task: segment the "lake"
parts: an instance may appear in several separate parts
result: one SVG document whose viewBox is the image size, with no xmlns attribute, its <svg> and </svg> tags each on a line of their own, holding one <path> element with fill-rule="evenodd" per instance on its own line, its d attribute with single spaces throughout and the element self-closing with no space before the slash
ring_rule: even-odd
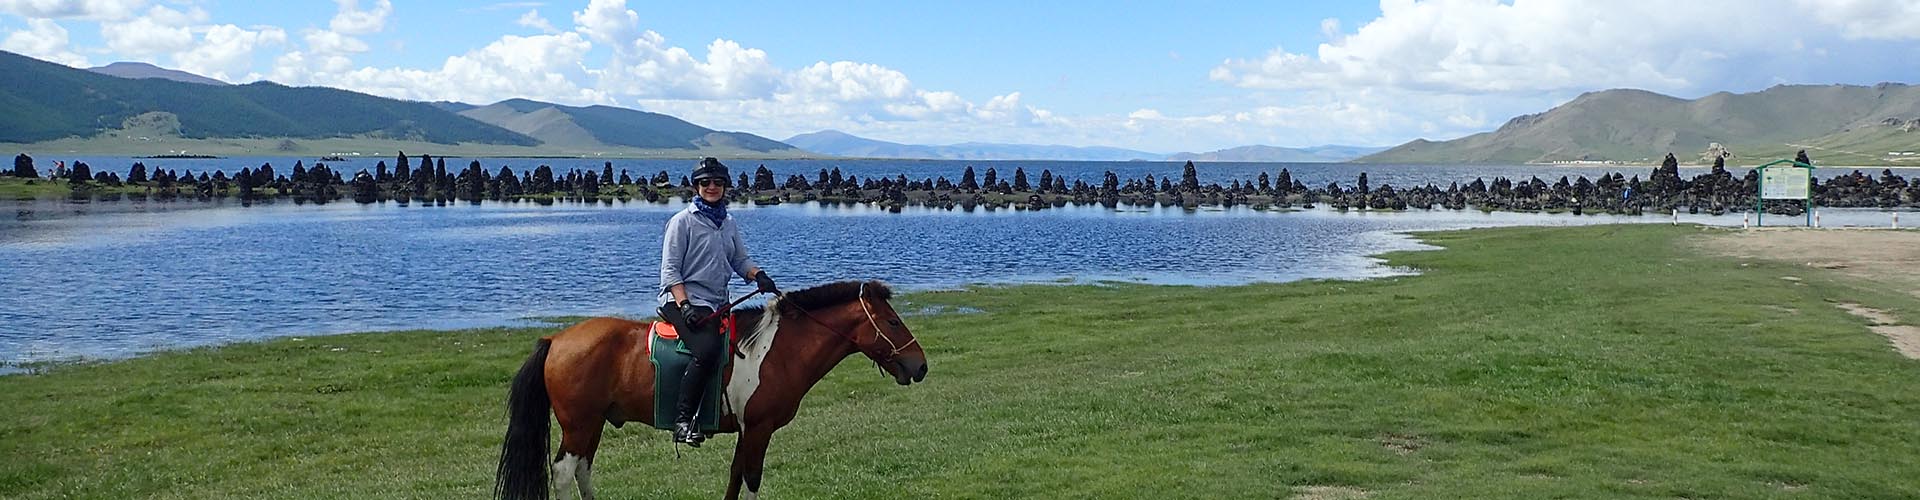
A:
<svg viewBox="0 0 1920 500">
<path fill-rule="evenodd" d="M 661 228 L 682 202 L 412 204 L 338 202 L 322 205 L 167 202 L 71 203 L 45 200 L 14 203 L 20 216 L 0 224 L 0 365 L 80 358 L 118 358 L 159 350 L 274 337 L 401 329 L 447 329 L 527 323 L 524 318 L 561 315 L 651 315 L 657 291 Z M 755 259 L 788 290 L 844 279 L 881 279 L 907 290 L 991 284 L 1119 281 L 1162 284 L 1221 285 L 1316 278 L 1362 278 L 1402 274 L 1368 255 L 1424 247 L 1402 232 L 1487 226 L 1667 222 L 1669 217 L 1584 216 L 1439 210 L 1399 212 L 1277 211 L 1080 206 L 1039 211 L 907 209 L 896 215 L 870 206 L 805 204 L 734 208 Z M 1283 165 L 1308 184 L 1343 183 L 1365 170 L 1374 183 L 1466 182 L 1475 176 L 1599 174 L 1591 168 L 1406 166 L 1303 164 L 1203 164 L 1203 182 L 1276 174 Z M 1012 165 L 1094 180 L 1109 169 L 1124 177 L 1179 175 L 1180 164 L 1144 162 L 793 162 L 765 162 L 780 176 L 836 166 L 854 175 L 958 176 L 964 165 L 991 165 L 1010 174 Z M 1885 225 L 1888 214 L 1875 210 L 1822 210 L 1828 224 Z M 1738 226 L 1742 216 L 1681 215 L 1681 221 Z M 625 161 L 619 168 L 684 168 L 685 161 Z M 1774 224 L 1802 222 L 1783 216 Z M 1621 171 L 1644 176 L 1648 168 Z M 735 294 L 752 291 L 740 282 Z"/>
</svg>

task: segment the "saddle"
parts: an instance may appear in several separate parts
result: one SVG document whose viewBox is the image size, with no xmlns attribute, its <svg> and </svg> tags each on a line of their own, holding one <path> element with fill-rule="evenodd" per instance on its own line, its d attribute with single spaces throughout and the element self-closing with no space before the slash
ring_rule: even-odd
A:
<svg viewBox="0 0 1920 500">
<path fill-rule="evenodd" d="M 675 406 L 682 388 L 686 367 L 694 358 L 680 341 L 678 331 L 672 324 L 662 321 L 653 321 L 646 333 L 646 347 L 650 363 L 654 369 L 654 428 L 672 431 L 676 410 Z M 730 365 L 738 348 L 740 337 L 734 315 L 729 313 L 722 317 L 721 330 L 728 338 L 728 354 L 715 372 L 713 381 L 708 384 L 708 391 L 695 417 L 695 424 L 704 432 L 717 432 L 719 428 L 721 393 L 731 372 Z"/>
<path fill-rule="evenodd" d="M 653 321 L 650 325 L 648 335 L 651 340 L 655 338 L 672 341 L 675 351 L 684 354 L 691 354 L 678 342 L 679 336 L 676 328 L 670 323 L 663 321 Z M 730 313 L 722 316 L 721 331 L 729 337 L 729 354 L 736 354 L 738 350 L 738 343 L 741 339 L 734 314 Z M 653 345 L 649 341 L 648 347 L 650 356 Z"/>
</svg>

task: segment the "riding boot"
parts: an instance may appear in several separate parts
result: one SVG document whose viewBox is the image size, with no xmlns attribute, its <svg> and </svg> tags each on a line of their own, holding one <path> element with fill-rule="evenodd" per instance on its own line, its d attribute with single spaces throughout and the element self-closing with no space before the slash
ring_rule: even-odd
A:
<svg viewBox="0 0 1920 500">
<path fill-rule="evenodd" d="M 694 420 L 706 396 L 710 369 L 697 359 L 689 363 L 683 375 L 683 386 L 676 405 L 676 414 L 673 438 L 675 442 L 687 444 L 691 447 L 698 447 L 705 437 Z"/>
<path fill-rule="evenodd" d="M 696 448 L 706 437 L 699 427 L 695 417 L 703 405 L 717 368 L 724 360 L 725 340 L 720 336 L 718 322 L 696 322 L 689 331 L 681 333 L 681 341 L 693 355 L 685 370 L 681 386 L 682 391 L 677 401 L 674 440 Z M 711 309 L 704 307 L 692 307 L 689 312 L 689 318 L 701 318 L 711 313 Z"/>
</svg>

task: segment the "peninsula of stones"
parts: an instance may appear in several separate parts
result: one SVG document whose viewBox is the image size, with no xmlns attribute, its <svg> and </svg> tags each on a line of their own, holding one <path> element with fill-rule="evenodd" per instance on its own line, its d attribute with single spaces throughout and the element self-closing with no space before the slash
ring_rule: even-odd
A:
<svg viewBox="0 0 1920 500">
<path fill-rule="evenodd" d="M 956 178 L 911 179 L 901 176 L 862 179 L 843 175 L 836 168 L 782 178 L 762 165 L 749 174 L 740 173 L 728 195 L 736 202 L 766 205 L 805 202 L 874 204 L 896 212 L 911 205 L 937 208 L 1040 210 L 1071 204 L 1117 206 L 1248 207 L 1258 210 L 1327 207 L 1342 210 L 1462 209 L 1624 214 L 1665 213 L 1676 210 L 1716 214 L 1753 210 L 1759 179 L 1757 171 L 1735 178 L 1718 158 L 1710 172 L 1684 179 L 1672 154 L 1644 178 L 1613 173 L 1553 180 L 1497 178 L 1411 186 L 1370 183 L 1364 172 L 1352 182 L 1310 186 L 1293 177 L 1287 169 L 1225 184 L 1199 182 L 1193 162 L 1185 163 L 1181 177 L 1121 179 L 1108 170 L 1097 185 L 1042 172 L 963 169 Z M 391 169 L 385 161 L 347 176 L 322 163 L 297 162 L 284 174 L 268 163 L 236 174 L 159 170 L 134 162 L 125 176 L 81 163 L 46 175 L 67 181 L 78 199 L 207 199 L 237 197 L 244 203 L 266 202 L 325 203 L 349 199 L 359 203 L 393 202 L 438 204 L 500 200 L 609 202 L 641 199 L 659 204 L 692 195 L 688 179 L 660 171 L 639 179 L 607 162 L 603 168 L 557 172 L 544 165 L 520 173 L 504 166 L 491 173 L 475 159 L 464 170 L 448 171 L 444 159 L 399 155 Z M 1813 205 L 1833 207 L 1920 207 L 1920 185 L 1884 169 L 1877 177 L 1856 171 L 1812 184 Z M 1804 211 L 1804 201 L 1770 199 L 1764 206 L 1768 213 L 1796 215 Z M 30 156 L 17 155 L 11 175 L 39 179 L 41 174 Z"/>
</svg>

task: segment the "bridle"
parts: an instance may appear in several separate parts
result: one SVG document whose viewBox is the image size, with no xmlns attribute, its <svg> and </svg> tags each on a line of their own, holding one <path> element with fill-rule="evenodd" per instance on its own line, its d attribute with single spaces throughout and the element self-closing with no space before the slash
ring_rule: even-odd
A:
<svg viewBox="0 0 1920 500">
<path fill-rule="evenodd" d="M 904 344 L 897 343 L 885 334 L 885 330 L 878 325 L 876 316 L 872 312 L 865 297 L 866 282 L 862 281 L 857 298 L 876 336 L 886 342 L 891 349 L 879 362 L 883 364 L 892 363 L 903 350 L 917 343 L 917 338 L 911 339 Z M 795 305 L 794 309 L 798 311 L 808 319 L 839 336 L 851 342 L 862 351 L 867 353 L 870 357 L 877 357 L 863 348 L 857 338 L 857 334 L 851 331 L 843 332 L 834 329 L 813 315 L 804 308 Z M 784 297 L 784 293 L 779 294 Z"/>
</svg>

